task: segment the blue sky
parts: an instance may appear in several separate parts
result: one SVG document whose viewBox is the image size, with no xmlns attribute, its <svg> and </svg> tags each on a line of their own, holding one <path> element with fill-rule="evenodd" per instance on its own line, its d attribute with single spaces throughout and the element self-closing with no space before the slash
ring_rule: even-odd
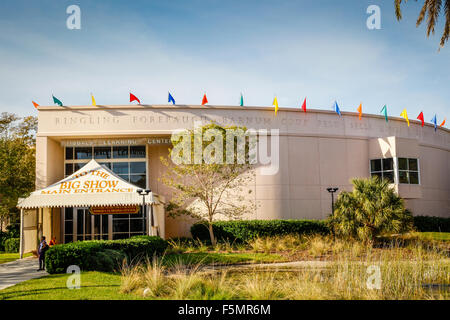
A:
<svg viewBox="0 0 450 320">
<path fill-rule="evenodd" d="M 14 112 L 23 115 L 36 114 L 31 99 L 42 105 L 53 105 L 51 98 L 52 93 L 67 105 L 90 105 L 90 91 L 94 94 L 97 104 L 128 104 L 128 92 L 133 92 L 145 104 L 167 104 L 167 91 L 171 92 L 179 104 L 200 104 L 202 95 L 206 91 L 210 104 L 237 105 L 242 91 L 246 106 L 270 106 L 275 94 L 281 106 L 298 108 L 306 95 L 309 108 L 330 109 L 335 99 L 343 111 L 355 111 L 361 101 L 365 112 L 378 114 L 384 104 L 388 105 L 390 115 L 399 116 L 403 108 L 407 108 L 410 118 L 414 120 L 422 109 L 428 122 L 436 112 L 439 120 L 450 117 L 450 42 L 438 53 L 438 46 L 443 27 L 443 15 L 436 29 L 436 35 L 427 39 L 424 25 L 416 29 L 415 24 L 422 1 L 403 4 L 403 19 L 400 23 L 395 20 L 393 0 L 370 0 L 238 1 L 141 1 L 47 0 L 43 1 L 1 0 L 0 8 L 0 111 Z M 81 30 L 66 29 L 67 8 L 71 3 L 81 7 Z M 366 28 L 367 7 L 373 4 L 381 7 L 381 30 L 370 30 Z"/>
</svg>

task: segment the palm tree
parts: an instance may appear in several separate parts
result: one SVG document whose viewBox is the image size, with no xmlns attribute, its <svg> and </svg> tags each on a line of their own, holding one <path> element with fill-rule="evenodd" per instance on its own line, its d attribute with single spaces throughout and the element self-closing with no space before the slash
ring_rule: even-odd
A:
<svg viewBox="0 0 450 320">
<path fill-rule="evenodd" d="M 431 33 L 434 34 L 435 32 L 435 26 L 438 20 L 444 1 L 445 1 L 444 8 L 443 10 L 446 20 L 442 37 L 440 42 L 440 46 L 443 47 L 446 42 L 448 41 L 450 33 L 450 0 L 424 0 L 424 4 L 421 10 L 418 18 L 416 24 L 417 28 L 421 24 L 428 12 L 427 21 L 427 37 L 429 37 Z M 397 20 L 402 20 L 401 6 L 402 0 L 395 0 L 395 11 Z M 407 2 L 407 0 L 404 1 Z"/>
<path fill-rule="evenodd" d="M 342 192 L 337 199 L 335 206 L 335 210 L 329 218 L 329 222 L 335 234 L 339 236 L 355 238 L 367 242 L 372 242 L 376 236 L 389 233 L 399 233 L 411 230 L 412 226 L 412 215 L 404 206 L 403 199 L 399 197 L 391 187 L 388 180 L 380 180 L 377 176 L 369 179 L 353 179 L 352 182 L 354 188 L 352 192 Z"/>
</svg>

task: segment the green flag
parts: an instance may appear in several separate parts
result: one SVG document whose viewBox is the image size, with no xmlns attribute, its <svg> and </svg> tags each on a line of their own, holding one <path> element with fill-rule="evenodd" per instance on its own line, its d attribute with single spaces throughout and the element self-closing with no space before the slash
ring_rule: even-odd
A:
<svg viewBox="0 0 450 320">
<path fill-rule="evenodd" d="M 383 108 L 381 111 L 381 113 L 384 113 L 385 118 L 386 122 L 388 122 L 387 107 L 385 104 Z"/>
<path fill-rule="evenodd" d="M 240 106 L 244 106 L 244 102 L 242 93 L 241 92 L 240 102 Z"/>
<path fill-rule="evenodd" d="M 63 106 L 62 102 L 54 96 L 52 95 L 54 103 L 60 105 L 58 106 Z"/>
</svg>

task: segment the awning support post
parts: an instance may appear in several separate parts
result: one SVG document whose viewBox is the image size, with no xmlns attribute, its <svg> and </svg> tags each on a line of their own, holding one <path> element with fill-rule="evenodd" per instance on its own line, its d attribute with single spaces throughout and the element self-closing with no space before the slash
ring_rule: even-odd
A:
<svg viewBox="0 0 450 320">
<path fill-rule="evenodd" d="M 24 211 L 22 208 L 20 211 L 20 242 L 19 247 L 20 245 L 19 251 L 20 255 L 20 259 L 23 259 L 24 247 Z"/>
</svg>

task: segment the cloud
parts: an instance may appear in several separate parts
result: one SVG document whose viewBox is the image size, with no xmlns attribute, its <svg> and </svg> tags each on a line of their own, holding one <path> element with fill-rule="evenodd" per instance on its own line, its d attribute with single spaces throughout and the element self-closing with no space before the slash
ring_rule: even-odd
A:
<svg viewBox="0 0 450 320">
<path fill-rule="evenodd" d="M 362 100 L 365 112 L 378 113 L 382 106 L 387 103 L 393 113 L 407 107 L 411 114 L 432 110 L 448 117 L 448 103 L 450 95 L 445 89 L 450 80 L 448 72 L 448 51 L 440 54 L 410 51 L 407 44 L 393 46 L 391 41 L 380 34 L 376 37 L 364 30 L 349 31 L 347 26 L 333 27 L 332 22 L 324 20 L 321 29 L 269 28 L 255 18 L 220 33 L 216 30 L 195 41 L 196 45 L 188 44 L 189 40 L 199 36 L 191 32 L 199 28 L 179 25 L 172 37 L 167 37 L 167 31 L 162 31 L 155 25 L 162 22 L 149 22 L 136 12 L 125 16 L 114 16 L 108 9 L 95 14 L 98 23 L 85 23 L 79 33 L 58 27 L 57 31 L 46 32 L 0 22 L 0 41 L 7 45 L 0 47 L 0 109 L 13 111 L 24 115 L 32 112 L 31 99 L 43 105 L 52 104 L 51 93 L 68 105 L 90 104 L 90 92 L 94 93 L 98 104 L 128 104 L 128 91 L 134 92 L 145 104 L 166 104 L 169 89 L 179 104 L 199 104 L 203 93 L 207 92 L 210 104 L 237 105 L 242 91 L 246 105 L 271 105 L 274 95 L 278 95 L 279 105 L 297 107 L 306 95 L 311 108 L 329 109 L 336 98 L 344 110 L 353 111 Z M 84 15 L 92 18 L 93 14 L 89 11 Z M 241 27 L 243 34 L 234 34 Z M 222 21 L 222 17 L 216 12 L 216 18 Z M 261 25 L 264 32 L 257 29 Z"/>
</svg>

